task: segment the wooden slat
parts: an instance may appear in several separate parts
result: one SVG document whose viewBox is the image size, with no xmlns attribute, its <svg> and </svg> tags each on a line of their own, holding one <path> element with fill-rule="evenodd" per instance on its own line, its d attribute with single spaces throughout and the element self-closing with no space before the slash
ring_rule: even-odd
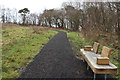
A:
<svg viewBox="0 0 120 80">
<path fill-rule="evenodd" d="M 105 46 L 104 45 L 101 53 L 101 57 L 110 57 L 110 54 L 112 50 L 109 48 Z"/>
<path fill-rule="evenodd" d="M 97 54 L 98 53 L 99 43 L 95 42 L 94 41 L 93 48 L 93 52 Z"/>
<path fill-rule="evenodd" d="M 94 73 L 99 74 L 116 74 L 117 72 L 117 67 L 110 62 L 109 65 L 98 65 L 97 62 L 97 57 L 100 57 L 100 54 L 95 54 L 94 52 L 90 51 L 84 51 L 84 49 L 80 49 L 81 53 L 83 57 L 91 68 Z"/>
</svg>

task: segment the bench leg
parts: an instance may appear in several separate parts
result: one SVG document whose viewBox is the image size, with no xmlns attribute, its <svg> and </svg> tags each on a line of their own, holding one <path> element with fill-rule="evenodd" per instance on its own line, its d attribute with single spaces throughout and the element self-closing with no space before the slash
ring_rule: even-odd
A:
<svg viewBox="0 0 120 80">
<path fill-rule="evenodd" d="M 86 60 L 82 59 L 83 62 L 86 62 L 84 61 Z"/>
<path fill-rule="evenodd" d="M 87 65 L 87 70 L 89 70 L 89 65 Z"/>
<path fill-rule="evenodd" d="M 84 62 L 85 62 L 84 58 L 83 61 Z"/>
<path fill-rule="evenodd" d="M 105 74 L 105 80 L 107 79 L 107 74 Z"/>
<path fill-rule="evenodd" d="M 96 76 L 95 72 L 94 75 L 94 80 L 95 80 Z"/>
</svg>

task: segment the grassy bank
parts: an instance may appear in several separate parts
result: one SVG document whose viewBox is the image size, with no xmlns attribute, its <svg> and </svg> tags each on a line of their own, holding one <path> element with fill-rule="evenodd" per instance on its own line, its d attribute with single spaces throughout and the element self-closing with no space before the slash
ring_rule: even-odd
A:
<svg viewBox="0 0 120 80">
<path fill-rule="evenodd" d="M 1 23 L 0 24 L 0 80 L 2 77 L 2 34 Z"/>
<path fill-rule="evenodd" d="M 86 39 L 81 35 L 83 34 L 76 32 L 67 32 L 67 35 L 70 42 L 71 42 L 72 48 L 75 54 L 79 55 L 80 57 L 81 55 L 79 49 L 82 48 L 86 45 L 91 45 L 94 43 L 92 41 L 88 42 L 90 41 Z M 111 59 L 110 57 L 111 62 L 119 68 L 120 67 L 120 63 L 116 60 L 118 57 L 118 55 L 119 51 L 115 49 L 114 48 L 111 54 Z M 120 70 L 118 70 L 118 74 L 113 76 L 114 77 L 120 79 Z M 101 45 L 99 49 L 99 54 L 101 52 L 102 48 L 104 45 Z M 107 45 L 107 47 L 113 48 L 113 46 Z M 100 42 L 100 44 L 101 44 L 101 43 Z"/>
<path fill-rule="evenodd" d="M 2 32 L 3 38 L 2 55 L 3 55 L 2 60 L 2 78 L 15 78 L 19 76 L 20 74 L 25 68 L 28 64 L 29 63 L 32 61 L 34 57 L 42 48 L 56 33 L 57 35 L 57 32 L 56 31 L 40 29 L 36 27 L 7 27 L 8 28 L 3 28 Z"/>
<path fill-rule="evenodd" d="M 90 45 L 91 44 L 87 42 L 82 36 L 83 35 L 81 35 L 76 32 L 67 32 L 67 36 L 70 42 L 71 42 L 72 48 L 75 54 L 80 55 L 80 50 L 79 52 L 80 48 L 82 48 L 86 45 Z"/>
</svg>

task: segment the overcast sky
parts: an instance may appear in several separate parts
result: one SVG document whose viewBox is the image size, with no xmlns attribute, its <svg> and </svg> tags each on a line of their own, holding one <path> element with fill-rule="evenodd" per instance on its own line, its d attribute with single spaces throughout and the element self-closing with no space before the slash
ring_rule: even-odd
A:
<svg viewBox="0 0 120 80">
<path fill-rule="evenodd" d="M 12 8 L 10 9 L 14 8 L 18 9 L 17 10 L 25 8 L 27 8 L 32 12 L 40 12 L 44 10 L 45 9 L 59 8 L 60 8 L 63 2 L 72 1 L 70 0 L 0 0 L 0 6 L 4 7 L 3 6 L 3 4 L 5 8 Z"/>
<path fill-rule="evenodd" d="M 0 0 L 0 6 L 4 7 L 3 6 L 6 8 L 12 8 L 10 9 L 15 8 L 18 10 L 25 8 L 28 8 L 32 13 L 36 12 L 39 13 L 43 11 L 44 9 L 48 9 L 59 8 L 61 7 L 63 2 L 68 2 L 69 1 L 73 2 L 76 1 L 80 1 L 80 2 L 84 0 Z M 102 0 L 85 0 L 88 1 L 99 1 L 97 2 L 102 1 L 104 1 Z M 120 0 L 103 0 L 105 1 L 118 1 Z"/>
</svg>

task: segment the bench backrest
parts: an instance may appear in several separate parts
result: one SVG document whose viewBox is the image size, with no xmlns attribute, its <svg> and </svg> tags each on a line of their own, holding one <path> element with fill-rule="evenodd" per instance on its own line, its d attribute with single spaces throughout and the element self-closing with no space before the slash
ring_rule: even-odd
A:
<svg viewBox="0 0 120 80">
<path fill-rule="evenodd" d="M 103 46 L 101 54 L 101 57 L 110 57 L 110 54 L 111 52 L 113 50 L 105 46 Z"/>
<path fill-rule="evenodd" d="M 100 44 L 98 42 L 94 42 L 93 47 L 93 52 L 97 54 L 98 52 L 99 46 Z"/>
</svg>

